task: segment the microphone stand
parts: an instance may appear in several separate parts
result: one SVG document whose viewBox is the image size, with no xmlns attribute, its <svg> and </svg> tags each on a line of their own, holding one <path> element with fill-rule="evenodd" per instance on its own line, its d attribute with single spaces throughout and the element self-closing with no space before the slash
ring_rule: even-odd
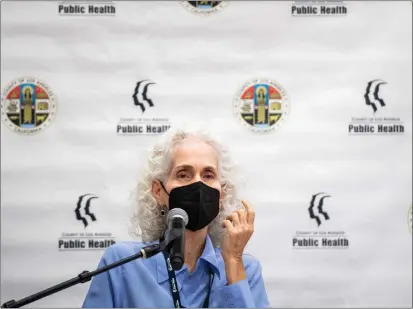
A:
<svg viewBox="0 0 413 309">
<path fill-rule="evenodd" d="M 169 248 L 174 240 L 183 235 L 174 231 L 174 233 L 169 233 L 167 230 L 165 240 L 159 244 L 150 245 L 142 248 L 139 253 L 123 259 L 103 267 L 91 272 L 85 270 L 76 277 L 47 289 L 34 294 L 17 301 L 13 300 L 8 301 L 3 304 L 0 308 L 18 308 L 63 290 L 80 283 L 84 283 L 90 281 L 92 277 L 124 264 L 140 258 L 147 259 L 155 255 L 164 250 Z"/>
</svg>

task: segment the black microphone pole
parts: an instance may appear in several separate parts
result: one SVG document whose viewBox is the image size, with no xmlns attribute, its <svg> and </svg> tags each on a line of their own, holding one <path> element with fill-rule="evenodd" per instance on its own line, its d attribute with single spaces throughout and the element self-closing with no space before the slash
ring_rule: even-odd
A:
<svg viewBox="0 0 413 309">
<path fill-rule="evenodd" d="M 185 226 L 180 218 L 171 218 L 169 227 L 165 233 L 165 241 L 168 245 L 166 249 L 170 256 L 170 262 L 173 269 L 177 270 L 181 269 L 184 263 L 184 250 L 185 246 L 184 237 L 184 230 Z"/>
<path fill-rule="evenodd" d="M 37 293 L 17 301 L 11 300 L 3 304 L 0 308 L 18 308 L 20 307 L 38 300 L 80 283 L 84 283 L 90 281 L 92 277 L 129 262 L 139 258 L 147 259 L 155 255 L 165 248 L 170 243 L 162 243 L 148 246 L 142 248 L 140 252 L 136 254 L 113 263 L 91 272 L 87 271 L 84 271 L 74 278 Z M 173 239 L 170 239 L 169 242 L 173 242 Z"/>
<path fill-rule="evenodd" d="M 183 209 L 175 208 L 170 210 L 167 217 L 167 229 L 165 233 L 165 243 L 169 245 L 166 246 L 167 251 L 169 254 L 170 262 L 173 269 L 177 271 L 177 270 L 181 269 L 184 263 L 185 239 L 184 231 L 186 226 L 188 222 L 188 215 Z"/>
</svg>

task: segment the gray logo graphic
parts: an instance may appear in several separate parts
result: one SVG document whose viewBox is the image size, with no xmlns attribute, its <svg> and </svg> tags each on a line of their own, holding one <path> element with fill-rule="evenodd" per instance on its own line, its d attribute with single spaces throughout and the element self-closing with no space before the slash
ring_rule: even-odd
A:
<svg viewBox="0 0 413 309">
<path fill-rule="evenodd" d="M 90 208 L 91 200 L 99 198 L 94 195 L 89 193 L 79 196 L 76 209 L 75 208 L 76 219 L 83 222 L 85 229 L 88 225 L 88 221 L 86 216 L 88 216 L 92 221 L 96 221 L 97 220 L 94 214 L 90 212 Z M 85 216 L 82 216 L 81 211 L 82 208 L 84 211 Z"/>
<path fill-rule="evenodd" d="M 133 97 L 132 95 L 133 99 L 135 105 L 140 107 L 142 111 L 142 115 L 144 113 L 146 109 L 145 104 L 146 104 L 150 107 L 154 107 L 153 101 L 147 97 L 147 94 L 149 85 L 155 84 L 155 83 L 148 80 L 143 80 L 138 82 L 137 83 L 134 92 Z"/>
<path fill-rule="evenodd" d="M 325 193 L 321 192 L 313 195 L 310 203 L 310 207 L 308 208 L 309 214 L 311 219 L 314 219 L 317 223 L 319 227 L 322 224 L 321 217 L 324 217 L 325 220 L 329 220 L 330 218 L 327 212 L 324 211 L 323 207 L 325 198 L 331 197 L 331 196 Z M 315 208 L 317 209 L 317 213 L 316 215 Z"/>
<path fill-rule="evenodd" d="M 367 105 L 372 107 L 374 113 L 376 113 L 379 104 L 382 108 L 383 107 L 385 106 L 385 102 L 379 97 L 379 93 L 380 85 L 388 83 L 381 80 L 377 79 L 375 80 L 369 81 L 364 96 Z"/>
</svg>

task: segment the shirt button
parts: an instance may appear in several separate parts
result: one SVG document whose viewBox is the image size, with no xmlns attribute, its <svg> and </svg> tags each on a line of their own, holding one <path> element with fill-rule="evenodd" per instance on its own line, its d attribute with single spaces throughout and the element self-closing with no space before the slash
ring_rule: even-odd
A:
<svg viewBox="0 0 413 309">
<path fill-rule="evenodd" d="M 228 301 L 232 299 L 232 295 L 230 294 L 228 294 L 225 299 Z"/>
</svg>

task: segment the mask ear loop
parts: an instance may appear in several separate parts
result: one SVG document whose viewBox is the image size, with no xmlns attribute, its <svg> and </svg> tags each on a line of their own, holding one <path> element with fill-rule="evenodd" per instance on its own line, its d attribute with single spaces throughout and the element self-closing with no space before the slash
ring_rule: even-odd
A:
<svg viewBox="0 0 413 309">
<path fill-rule="evenodd" d="M 164 186 L 164 185 L 162 181 L 159 181 L 159 183 L 160 183 L 162 188 L 163 188 L 165 192 L 169 197 L 169 194 Z"/>
<path fill-rule="evenodd" d="M 167 207 L 166 205 L 162 205 L 162 208 L 160 212 L 161 216 L 165 216 L 166 215 L 166 211 Z M 163 182 L 161 181 L 159 181 L 161 185 L 161 186 L 167 195 L 169 196 L 169 194 L 164 186 Z"/>
</svg>

